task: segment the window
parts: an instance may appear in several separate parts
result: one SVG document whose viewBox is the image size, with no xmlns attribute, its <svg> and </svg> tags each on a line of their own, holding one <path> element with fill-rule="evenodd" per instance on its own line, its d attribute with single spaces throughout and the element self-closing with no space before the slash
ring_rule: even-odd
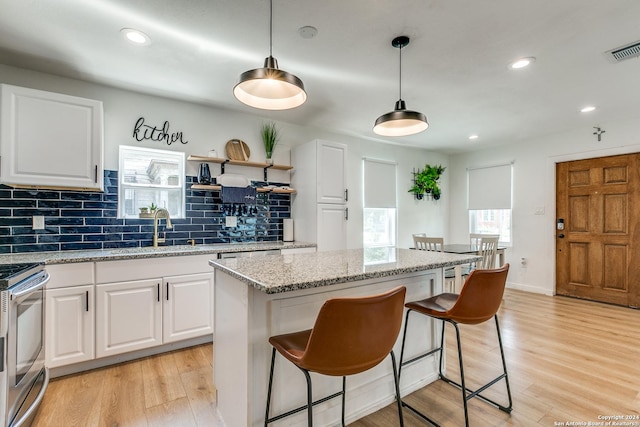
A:
<svg viewBox="0 0 640 427">
<path fill-rule="evenodd" d="M 138 218 L 140 208 L 154 206 L 168 210 L 172 218 L 185 218 L 185 158 L 184 153 L 170 151 L 127 146 L 120 146 L 119 155 L 118 218 Z"/>
<path fill-rule="evenodd" d="M 363 212 L 363 244 L 364 248 L 381 247 L 391 247 L 396 245 L 396 220 L 397 216 L 396 201 L 396 164 L 379 160 L 363 159 L 363 168 L 364 205 Z"/>
<path fill-rule="evenodd" d="M 512 181 L 512 164 L 493 166 L 468 170 L 468 187 L 469 233 L 500 234 L 500 243 L 512 243 L 511 203 Z"/>
</svg>

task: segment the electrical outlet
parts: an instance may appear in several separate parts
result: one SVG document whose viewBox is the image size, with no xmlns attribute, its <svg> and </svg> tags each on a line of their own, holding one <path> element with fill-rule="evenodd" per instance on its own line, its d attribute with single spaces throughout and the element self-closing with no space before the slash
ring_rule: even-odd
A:
<svg viewBox="0 0 640 427">
<path fill-rule="evenodd" d="M 236 227 L 237 225 L 237 217 L 235 216 L 226 216 L 225 219 L 225 226 L 228 227 Z"/>
<path fill-rule="evenodd" d="M 45 228 L 45 223 L 44 216 L 33 216 L 32 219 L 32 229 L 35 230 L 41 230 Z"/>
</svg>

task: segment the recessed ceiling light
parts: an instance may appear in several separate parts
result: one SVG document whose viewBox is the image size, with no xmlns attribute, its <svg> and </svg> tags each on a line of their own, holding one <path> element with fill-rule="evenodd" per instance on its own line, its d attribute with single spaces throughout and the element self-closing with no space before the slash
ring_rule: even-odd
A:
<svg viewBox="0 0 640 427">
<path fill-rule="evenodd" d="M 318 33 L 318 29 L 312 26 L 303 26 L 298 29 L 298 32 L 301 37 L 305 39 L 310 39 L 315 37 Z"/>
<path fill-rule="evenodd" d="M 120 31 L 124 38 L 130 42 L 137 45 L 148 45 L 151 41 L 150 37 L 146 34 L 138 30 L 128 28 L 124 28 L 120 30 Z"/>
<path fill-rule="evenodd" d="M 584 106 L 580 111 L 580 112 L 585 113 L 594 111 L 597 108 L 594 106 Z"/>
<path fill-rule="evenodd" d="M 511 63 L 510 66 L 513 69 L 518 69 L 526 67 L 537 60 L 533 57 L 524 57 L 526 58 L 521 58 Z"/>
<path fill-rule="evenodd" d="M 472 135 L 471 135 L 468 137 L 470 140 L 474 140 L 479 138 L 479 135 L 474 134 Z"/>
</svg>

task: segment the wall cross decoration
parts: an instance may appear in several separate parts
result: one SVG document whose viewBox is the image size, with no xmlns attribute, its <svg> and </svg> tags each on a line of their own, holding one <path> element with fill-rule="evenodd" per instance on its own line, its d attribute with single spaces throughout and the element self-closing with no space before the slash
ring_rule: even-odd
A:
<svg viewBox="0 0 640 427">
<path fill-rule="evenodd" d="M 593 135 L 597 135 L 598 142 L 601 142 L 601 138 L 602 134 L 606 132 L 606 131 L 601 129 L 601 127 L 596 126 L 592 127 L 597 130 L 593 132 Z"/>
</svg>

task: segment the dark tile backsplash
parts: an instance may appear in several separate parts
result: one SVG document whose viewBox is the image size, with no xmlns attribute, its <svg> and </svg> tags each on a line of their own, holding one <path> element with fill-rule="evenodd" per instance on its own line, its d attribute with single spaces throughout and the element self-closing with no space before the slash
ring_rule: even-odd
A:
<svg viewBox="0 0 640 427">
<path fill-rule="evenodd" d="M 0 254 L 32 252 L 141 247 L 152 245 L 153 221 L 149 219 L 117 219 L 117 171 L 105 171 L 105 192 L 87 192 L 47 190 L 16 189 L 0 184 Z M 191 185 L 196 182 L 196 177 L 186 176 L 186 219 L 172 219 L 173 230 L 166 230 L 167 245 L 187 244 L 192 239 L 198 244 L 226 243 L 282 240 L 282 219 L 291 217 L 291 198 L 290 194 L 257 193 L 255 205 L 223 204 L 220 191 L 191 190 Z M 45 230 L 32 230 L 32 216 L 45 216 Z M 225 227 L 225 217 L 230 215 L 238 217 L 237 227 Z M 165 231 L 163 219 L 159 230 Z M 253 182 L 259 186 L 267 183 Z M 270 182 L 275 185 L 283 184 Z"/>
</svg>

